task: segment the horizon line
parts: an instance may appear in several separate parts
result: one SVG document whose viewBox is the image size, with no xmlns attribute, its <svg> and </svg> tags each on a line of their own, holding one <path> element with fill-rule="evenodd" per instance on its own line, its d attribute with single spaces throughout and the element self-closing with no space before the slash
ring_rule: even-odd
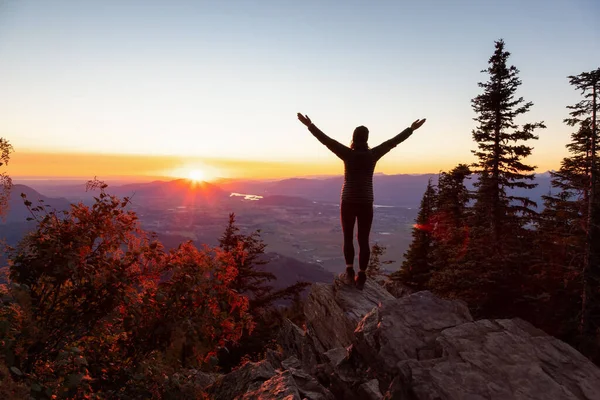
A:
<svg viewBox="0 0 600 400">
<path fill-rule="evenodd" d="M 11 180 L 30 181 L 77 181 L 82 180 L 86 182 L 98 178 L 98 180 L 130 180 L 139 179 L 147 181 L 165 180 L 166 181 L 185 180 L 190 178 L 162 175 L 108 175 L 103 177 L 93 176 L 95 177 L 75 176 L 66 176 L 20 175 L 15 176 L 11 176 Z M 330 178 L 343 177 L 343 174 L 320 174 L 316 175 L 292 175 L 285 177 L 267 178 L 258 177 L 254 178 L 246 177 L 219 177 L 203 180 L 207 182 L 232 181 L 240 180 L 251 181 L 277 181 L 289 179 L 309 179 Z M 390 174 L 382 172 L 375 173 L 374 176 L 397 176 L 401 175 L 408 176 L 439 175 L 442 171 L 438 172 L 406 173 L 400 173 Z M 533 174 L 540 175 L 555 171 L 550 169 L 542 172 L 537 171 Z"/>
</svg>

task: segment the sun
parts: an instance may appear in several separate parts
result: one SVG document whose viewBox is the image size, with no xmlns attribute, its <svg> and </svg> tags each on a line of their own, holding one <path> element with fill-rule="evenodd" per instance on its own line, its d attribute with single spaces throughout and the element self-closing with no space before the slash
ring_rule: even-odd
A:
<svg viewBox="0 0 600 400">
<path fill-rule="evenodd" d="M 205 179 L 205 175 L 203 171 L 198 169 L 193 169 L 188 172 L 188 178 L 191 180 L 196 182 L 200 182 L 204 180 Z"/>
</svg>

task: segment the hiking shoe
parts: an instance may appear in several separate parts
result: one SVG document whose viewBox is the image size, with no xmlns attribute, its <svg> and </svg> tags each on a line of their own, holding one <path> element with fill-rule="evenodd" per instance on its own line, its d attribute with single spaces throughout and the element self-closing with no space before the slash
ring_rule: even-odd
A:
<svg viewBox="0 0 600 400">
<path fill-rule="evenodd" d="M 346 268 L 345 277 L 345 283 L 349 285 L 354 285 L 355 277 L 355 272 L 353 268 L 349 267 Z"/>
<path fill-rule="evenodd" d="M 366 273 L 363 271 L 359 271 L 356 280 L 355 284 L 357 289 L 362 290 L 364 287 L 366 280 Z"/>
</svg>

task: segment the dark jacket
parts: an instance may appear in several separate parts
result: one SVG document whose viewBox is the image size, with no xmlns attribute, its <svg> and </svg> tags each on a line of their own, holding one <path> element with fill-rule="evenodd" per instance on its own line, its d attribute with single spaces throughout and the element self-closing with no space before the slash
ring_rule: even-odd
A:
<svg viewBox="0 0 600 400">
<path fill-rule="evenodd" d="M 341 194 L 341 200 L 345 202 L 354 203 L 373 203 L 374 199 L 373 188 L 373 176 L 375 167 L 378 160 L 396 146 L 410 136 L 413 132 L 411 128 L 406 129 L 396 136 L 371 149 L 359 150 L 354 150 L 344 145 L 329 137 L 325 134 L 312 123 L 308 128 L 311 133 L 323 144 L 341 159 L 344 163 L 344 182 Z"/>
</svg>

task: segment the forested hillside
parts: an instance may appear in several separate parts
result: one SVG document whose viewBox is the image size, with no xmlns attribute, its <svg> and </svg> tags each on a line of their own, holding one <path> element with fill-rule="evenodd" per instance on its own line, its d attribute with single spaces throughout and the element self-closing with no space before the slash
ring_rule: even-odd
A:
<svg viewBox="0 0 600 400">
<path fill-rule="evenodd" d="M 569 76 L 568 81 L 580 95 L 580 101 L 575 104 L 565 104 L 569 115 L 564 121 L 572 130 L 571 138 L 564 138 L 569 155 L 551 175 L 552 186 L 543 197 L 543 205 L 533 201 L 535 166 L 527 164 L 527 158 L 534 150 L 534 141 L 543 134 L 544 123 L 528 121 L 527 114 L 534 104 L 520 97 L 519 70 L 509 62 L 509 54 L 503 41 L 498 41 L 485 73 L 487 80 L 479 84 L 482 93 L 471 101 L 477 125 L 473 132 L 475 163 L 463 164 L 440 174 L 437 184 L 430 183 L 422 198 L 419 214 L 413 232 L 413 240 L 400 271 L 394 274 L 394 278 L 418 290 L 429 289 L 442 296 L 466 301 L 477 317 L 521 316 L 548 332 L 572 343 L 597 362 L 600 361 L 600 218 L 598 140 L 597 114 L 600 107 L 600 69 Z"/>
</svg>

